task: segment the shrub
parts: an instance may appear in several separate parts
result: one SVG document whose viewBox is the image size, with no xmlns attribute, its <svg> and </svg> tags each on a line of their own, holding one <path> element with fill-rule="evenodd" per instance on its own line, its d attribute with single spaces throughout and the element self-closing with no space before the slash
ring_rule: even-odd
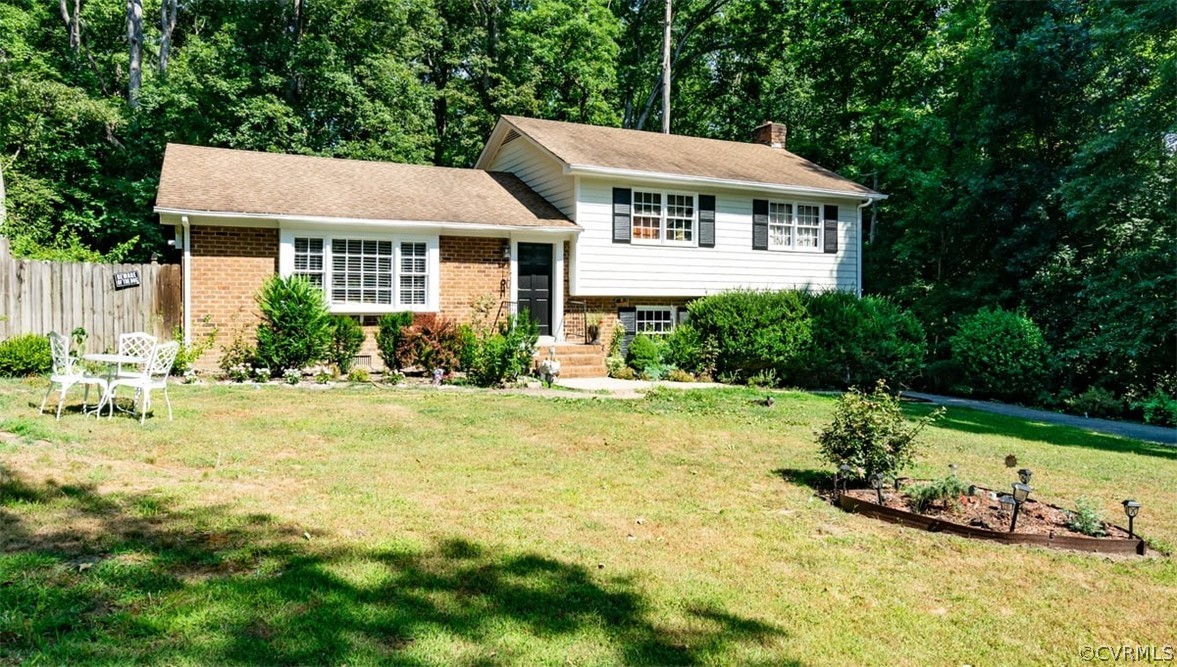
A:
<svg viewBox="0 0 1177 667">
<path fill-rule="evenodd" d="M 604 358 L 608 377 L 618 377 L 618 373 L 622 371 L 622 369 L 629 370 L 632 374 L 632 370 L 626 366 L 625 361 L 621 356 L 615 355 Z"/>
<path fill-rule="evenodd" d="M 666 379 L 673 382 L 694 382 L 695 378 L 692 374 L 684 370 L 677 368 L 673 368 L 667 375 Z"/>
<path fill-rule="evenodd" d="M 213 345 L 219 330 L 215 327 L 199 340 L 184 344 L 184 334 L 182 328 L 176 327 L 173 332 L 173 340 L 181 345 L 180 346 L 172 368 L 172 375 L 182 376 L 188 373 L 192 367 Z M 209 318 L 205 316 L 204 320 L 206 324 Z"/>
<path fill-rule="evenodd" d="M 1047 378 L 1049 350 L 1041 332 L 1034 322 L 1021 314 L 1000 309 L 984 308 L 962 322 L 957 332 L 950 340 L 952 359 L 960 366 L 966 385 L 976 394 L 1005 400 L 1021 400 L 1035 397 L 1042 389 Z"/>
<path fill-rule="evenodd" d="M 1105 418 L 1115 418 L 1123 416 L 1124 406 L 1124 401 L 1106 389 L 1098 387 L 1091 387 L 1080 394 L 1065 401 L 1066 408 L 1070 412 L 1090 417 Z"/>
<path fill-rule="evenodd" d="M 302 373 L 301 369 L 288 368 L 282 373 L 283 381 L 289 385 L 298 385 L 302 379 Z"/>
<path fill-rule="evenodd" d="M 1093 537 L 1101 537 L 1107 534 L 1105 529 L 1102 515 L 1092 500 L 1081 497 L 1076 500 L 1076 510 L 1069 512 L 1068 528 L 1076 532 Z"/>
<path fill-rule="evenodd" d="M 274 276 L 265 282 L 257 299 L 262 320 L 257 329 L 257 357 L 265 365 L 277 372 L 290 368 L 300 368 L 326 358 L 331 339 L 332 323 L 322 289 L 301 276 Z"/>
<path fill-rule="evenodd" d="M 1167 426 L 1177 426 L 1177 400 L 1162 389 L 1158 388 L 1141 402 L 1134 403 L 1133 407 L 1142 411 L 1146 423 Z"/>
<path fill-rule="evenodd" d="M 677 326 L 666 339 L 666 344 L 664 356 L 666 362 L 690 373 L 709 373 L 714 370 L 715 362 L 715 346 L 709 341 L 704 341 L 698 330 L 688 323 L 684 323 Z"/>
<path fill-rule="evenodd" d="M 623 366 L 610 376 L 617 379 L 628 380 L 633 380 L 637 378 L 637 375 L 631 367 Z"/>
<path fill-rule="evenodd" d="M 414 315 L 410 312 L 396 312 L 383 315 L 379 320 L 376 342 L 385 367 L 391 371 L 398 371 L 401 367 L 397 361 L 396 350 L 402 336 L 402 330 L 412 324 Z"/>
<path fill-rule="evenodd" d="M 937 503 L 942 503 L 946 509 L 955 506 L 960 498 L 968 493 L 968 485 L 953 475 L 952 475 L 907 489 L 906 494 L 910 500 L 916 512 L 923 513 Z"/>
<path fill-rule="evenodd" d="M 626 333 L 626 329 L 621 322 L 617 322 L 614 327 L 612 335 L 609 341 L 607 352 L 607 357 L 620 357 L 620 347 Z"/>
<path fill-rule="evenodd" d="M 364 368 L 357 367 L 351 369 L 347 375 L 348 382 L 359 383 L 366 383 L 370 381 L 370 374 L 368 370 Z"/>
<path fill-rule="evenodd" d="M 911 463 L 916 447 L 916 437 L 923 428 L 943 414 L 943 409 L 937 410 L 910 425 L 903 416 L 898 399 L 888 392 L 886 384 L 880 380 L 871 393 L 867 394 L 855 388 L 842 395 L 836 408 L 833 420 L 818 436 L 821 457 L 836 466 L 847 465 L 859 471 L 868 478 L 876 474 L 892 476 Z"/>
<path fill-rule="evenodd" d="M 746 382 L 749 387 L 753 387 L 774 388 L 779 386 L 780 382 L 774 369 L 764 369 L 759 371 L 747 378 Z"/>
<path fill-rule="evenodd" d="M 692 327 L 698 331 L 701 339 L 714 345 L 716 370 L 723 375 L 746 378 L 761 370 L 774 369 L 781 377 L 793 377 L 802 353 L 812 341 L 811 322 L 801 294 L 794 291 L 750 291 L 743 290 L 722 293 L 693 301 L 689 306 Z"/>
<path fill-rule="evenodd" d="M 896 385 L 909 385 L 922 368 L 927 347 L 924 330 L 914 315 L 886 299 L 870 296 L 859 298 L 848 292 L 833 291 L 805 295 L 806 307 L 812 322 L 812 337 L 799 364 L 801 368 L 795 377 L 787 378 L 790 384 L 821 387 L 869 386 L 882 378 Z"/>
<path fill-rule="evenodd" d="M 665 344 L 660 338 L 656 340 L 655 337 L 644 334 L 639 334 L 632 339 L 629 345 L 626 357 L 626 362 L 628 366 L 638 372 L 642 372 L 648 367 L 662 363 Z"/>
<path fill-rule="evenodd" d="M 488 387 L 514 381 L 527 373 L 531 366 L 538 337 L 538 328 L 535 322 L 528 317 L 519 318 L 510 316 L 500 331 L 484 335 L 476 344 L 473 361 L 468 372 L 469 379 L 479 386 Z"/>
<path fill-rule="evenodd" d="M 219 363 L 219 367 L 226 376 L 233 377 L 239 367 L 251 367 L 257 359 L 256 350 L 250 343 L 239 334 L 230 344 L 222 349 L 222 353 Z"/>
<path fill-rule="evenodd" d="M 459 366 L 461 370 L 468 371 L 472 368 L 475 362 L 479 344 L 479 337 L 474 328 L 466 324 L 458 325 L 458 337 L 460 341 Z"/>
<path fill-rule="evenodd" d="M 360 326 L 352 317 L 344 315 L 335 315 L 332 319 L 331 339 L 328 352 L 328 360 L 335 364 L 341 374 L 346 375 L 350 372 L 356 355 L 362 346 L 365 338 L 365 334 Z"/>
<path fill-rule="evenodd" d="M 458 367 L 462 342 L 455 321 L 435 313 L 419 313 L 414 315 L 412 324 L 402 330 L 396 349 L 397 368 L 418 366 L 429 372 L 440 367 L 447 375 Z"/>
<path fill-rule="evenodd" d="M 44 374 L 52 371 L 52 354 L 47 336 L 32 334 L 25 334 L 12 337 L 0 343 L 0 376 L 11 377 L 21 377 Z"/>
<path fill-rule="evenodd" d="M 671 372 L 677 370 L 674 366 L 662 363 L 650 364 L 643 368 L 640 374 L 641 379 L 652 381 L 659 381 L 667 378 Z"/>
</svg>

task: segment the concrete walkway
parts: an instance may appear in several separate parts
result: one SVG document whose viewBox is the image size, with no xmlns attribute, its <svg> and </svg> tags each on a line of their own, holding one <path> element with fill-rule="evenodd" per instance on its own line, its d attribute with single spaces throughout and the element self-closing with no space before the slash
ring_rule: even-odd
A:
<svg viewBox="0 0 1177 667">
<path fill-rule="evenodd" d="M 1069 426 L 1098 433 L 1123 437 L 1173 446 L 1177 446 L 1177 429 L 1169 427 L 1156 426 L 1094 418 L 1088 418 L 991 402 L 906 391 L 902 395 L 914 399 L 925 400 L 938 405 L 967 408 L 1033 421 Z"/>
<path fill-rule="evenodd" d="M 564 388 L 599 394 L 606 394 L 618 398 L 637 398 L 653 387 L 658 386 L 683 389 L 715 388 L 725 386 L 718 383 L 692 383 L 661 381 L 628 380 L 606 377 L 598 378 L 562 378 L 557 380 L 556 384 Z"/>
</svg>

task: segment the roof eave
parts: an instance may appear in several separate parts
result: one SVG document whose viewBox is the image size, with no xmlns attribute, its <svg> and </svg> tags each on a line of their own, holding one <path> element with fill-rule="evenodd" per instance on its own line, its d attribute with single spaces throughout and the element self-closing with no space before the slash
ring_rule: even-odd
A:
<svg viewBox="0 0 1177 667">
<path fill-rule="evenodd" d="M 871 191 L 866 192 L 781 184 L 776 184 L 701 176 L 687 175 L 576 164 L 569 164 L 564 167 L 563 172 L 568 175 L 588 175 L 621 177 L 671 183 L 686 183 L 748 190 L 765 191 L 796 195 L 821 195 L 875 201 L 887 199 L 887 195 Z"/>
<path fill-rule="evenodd" d="M 584 228 L 570 221 L 559 226 L 549 225 L 510 225 L 436 220 L 432 221 L 335 217 L 331 216 L 313 216 L 271 213 L 217 211 L 159 206 L 155 206 L 153 210 L 157 214 L 200 216 L 214 218 L 247 218 L 281 222 L 362 226 L 392 226 L 400 228 L 437 228 L 445 230 L 462 230 L 558 233 L 580 233 Z"/>
</svg>

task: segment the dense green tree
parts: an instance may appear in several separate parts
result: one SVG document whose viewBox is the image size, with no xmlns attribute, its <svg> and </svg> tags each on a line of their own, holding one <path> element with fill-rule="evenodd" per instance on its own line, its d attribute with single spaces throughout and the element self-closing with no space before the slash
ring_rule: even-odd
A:
<svg viewBox="0 0 1177 667">
<path fill-rule="evenodd" d="M 672 129 L 678 133 L 742 140 L 765 119 L 787 123 L 789 148 L 892 196 L 866 212 L 865 281 L 868 291 L 888 295 L 920 316 L 933 358 L 944 359 L 961 320 L 984 306 L 1023 311 L 1041 327 L 1068 392 L 1097 387 L 1129 400 L 1177 387 L 1177 8 L 1170 0 L 1087 0 L 902 2 L 895 0 L 675 0 L 672 30 Z M 65 0 L 0 0 L 0 212 L 0 226 L 18 252 L 34 255 L 144 259 L 167 250 L 151 208 L 167 142 L 459 166 L 472 164 L 498 115 L 508 113 L 636 128 L 655 128 L 661 119 L 662 0 L 190 0 Z"/>
</svg>

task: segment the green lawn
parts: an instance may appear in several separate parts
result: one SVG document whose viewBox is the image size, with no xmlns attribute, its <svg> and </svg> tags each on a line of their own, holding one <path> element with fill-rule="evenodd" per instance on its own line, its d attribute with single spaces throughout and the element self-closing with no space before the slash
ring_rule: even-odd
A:
<svg viewBox="0 0 1177 667">
<path fill-rule="evenodd" d="M 402 388 L 177 387 L 175 419 L 94 421 L 72 413 L 58 422 L 34 415 L 43 384 L 0 381 L 0 431 L 17 434 L 0 442 L 0 663 L 34 663 L 533 665 L 693 664 L 916 665 L 1079 664 L 1083 645 L 1177 644 L 1177 566 L 1173 558 L 1118 559 L 978 542 L 909 530 L 846 514 L 818 500 L 808 486 L 821 470 L 812 435 L 831 415 L 833 398 L 783 392 L 771 409 L 754 404 L 743 390 L 667 391 L 638 402 Z M 915 476 L 940 476 L 952 461 L 969 482 L 1003 488 L 1014 477 L 1002 461 L 1010 453 L 1034 470 L 1035 497 L 1063 505 L 1090 495 L 1118 522 L 1120 499 L 1133 495 L 1145 505 L 1136 527 L 1159 545 L 1177 544 L 1177 449 L 952 409 L 928 435 Z"/>
</svg>

